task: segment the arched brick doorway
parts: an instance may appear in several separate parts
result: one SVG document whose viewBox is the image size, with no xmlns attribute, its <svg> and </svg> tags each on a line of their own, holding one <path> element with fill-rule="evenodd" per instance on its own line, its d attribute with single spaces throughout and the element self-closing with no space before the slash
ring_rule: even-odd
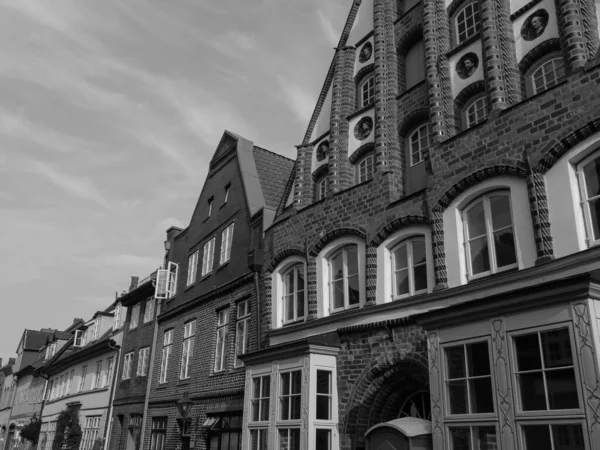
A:
<svg viewBox="0 0 600 450">
<path fill-rule="evenodd" d="M 396 361 L 383 361 L 367 369 L 358 378 L 341 419 L 342 427 L 341 446 L 342 450 L 361 450 L 365 448 L 365 433 L 372 426 L 398 418 L 412 416 L 430 420 L 430 407 L 428 379 L 428 369 L 425 362 L 418 359 L 407 358 Z"/>
</svg>

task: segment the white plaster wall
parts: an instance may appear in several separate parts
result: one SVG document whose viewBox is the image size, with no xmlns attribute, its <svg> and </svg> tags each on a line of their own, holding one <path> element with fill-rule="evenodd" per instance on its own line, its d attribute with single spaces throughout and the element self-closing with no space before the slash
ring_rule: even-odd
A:
<svg viewBox="0 0 600 450">
<path fill-rule="evenodd" d="M 331 101 L 332 97 L 331 86 L 328 92 L 323 103 L 317 120 L 315 126 L 311 135 L 310 142 L 312 142 L 330 129 Z"/>
<path fill-rule="evenodd" d="M 313 148 L 311 164 L 311 174 L 317 169 L 322 166 L 328 164 L 329 159 L 329 155 L 321 161 L 317 161 L 317 151 L 321 143 L 327 140 L 329 140 L 329 134 L 323 137 L 323 138 L 313 145 Z"/>
<path fill-rule="evenodd" d="M 348 158 L 355 151 L 360 147 L 366 144 L 374 141 L 375 127 L 374 108 L 372 108 L 362 114 L 351 119 L 349 123 L 349 131 L 348 154 Z M 361 141 L 357 139 L 354 134 L 354 129 L 356 125 L 363 117 L 371 117 L 373 121 L 373 128 L 369 136 L 365 139 Z"/>
<path fill-rule="evenodd" d="M 361 39 L 373 30 L 373 11 L 374 9 L 373 0 L 363 0 L 360 6 L 348 39 L 347 45 L 352 46 L 356 44 Z"/>
<path fill-rule="evenodd" d="M 551 38 L 559 37 L 556 15 L 555 5 L 553 1 L 549 0 L 544 0 L 536 5 L 524 14 L 517 18 L 513 23 L 513 27 L 515 38 L 515 45 L 517 60 L 518 62 L 530 51 L 544 41 Z M 535 39 L 530 41 L 525 41 L 521 35 L 521 29 L 523 24 L 530 15 L 539 9 L 545 9 L 549 15 L 548 23 L 542 35 Z"/>
<path fill-rule="evenodd" d="M 454 287 L 467 283 L 467 271 L 464 251 L 463 228 L 461 211 L 470 201 L 487 192 L 499 189 L 509 189 L 510 195 L 518 268 L 522 269 L 534 266 L 537 256 L 535 245 L 527 188 L 525 181 L 518 178 L 504 176 L 490 179 L 476 185 L 459 195 L 445 210 L 443 216 L 443 222 L 447 272 L 448 278 L 448 287 Z"/>
<path fill-rule="evenodd" d="M 453 55 L 449 60 L 451 76 L 452 90 L 453 96 L 455 97 L 467 86 L 477 81 L 484 79 L 482 52 L 482 45 L 480 40 L 477 40 L 463 50 L 459 53 Z M 462 56 L 467 53 L 475 53 L 479 59 L 479 62 L 476 70 L 470 77 L 463 79 L 459 76 L 456 70 L 456 65 Z"/>
<path fill-rule="evenodd" d="M 355 64 L 354 75 L 356 76 L 359 70 L 368 65 L 374 63 L 374 39 L 372 36 L 359 46 L 357 47 L 355 57 Z M 361 49 L 367 42 L 371 43 L 372 49 L 371 55 L 369 59 L 361 63 L 359 59 Z"/>
<path fill-rule="evenodd" d="M 518 10 L 524 6 L 532 0 L 511 0 L 510 3 L 510 8 L 511 14 Z"/>
<path fill-rule="evenodd" d="M 551 231 L 554 247 L 554 255 L 558 258 L 586 249 L 586 234 L 582 211 L 580 205 L 581 200 L 578 182 L 576 174 L 576 164 L 586 157 L 600 145 L 600 132 L 586 139 L 577 145 L 561 158 L 545 175 Z"/>
</svg>

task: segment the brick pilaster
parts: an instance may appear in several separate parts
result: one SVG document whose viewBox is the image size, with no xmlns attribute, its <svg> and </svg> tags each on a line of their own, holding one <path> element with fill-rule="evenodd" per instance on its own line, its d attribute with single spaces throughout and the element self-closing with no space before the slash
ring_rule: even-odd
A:
<svg viewBox="0 0 600 450">
<path fill-rule="evenodd" d="M 596 6 L 594 0 L 581 0 L 581 11 L 587 54 L 588 59 L 592 59 L 597 52 L 600 44 L 598 25 L 598 19 L 596 15 L 596 8 L 600 7 L 597 3 Z"/>
<path fill-rule="evenodd" d="M 376 304 L 376 294 L 377 272 L 377 248 L 371 245 L 367 244 L 366 251 L 366 306 L 372 306 Z"/>
<path fill-rule="evenodd" d="M 374 0 L 374 10 L 373 14 L 374 26 L 375 102 L 375 135 L 376 170 L 381 173 L 392 172 L 396 174 L 392 181 L 391 192 L 393 197 L 399 197 L 403 195 L 403 158 L 401 158 L 398 132 L 396 97 L 398 93 L 398 67 L 393 18 L 396 2 L 392 0 Z"/>
<path fill-rule="evenodd" d="M 348 157 L 348 147 L 349 127 L 347 117 L 355 108 L 356 89 L 353 76 L 354 69 L 355 47 L 345 47 L 336 50 L 334 73 L 332 87 L 332 101 L 330 121 L 330 148 L 329 159 L 328 192 L 334 193 L 352 187 L 352 172 Z"/>
<path fill-rule="evenodd" d="M 307 277 L 306 284 L 308 288 L 308 320 L 312 320 L 317 318 L 318 309 L 317 294 L 317 276 L 316 259 L 312 256 L 307 257 Z"/>
<path fill-rule="evenodd" d="M 260 347 L 264 348 L 268 347 L 268 332 L 272 330 L 272 304 L 273 300 L 272 295 L 272 280 L 270 272 L 263 272 L 264 297 L 264 301 L 261 305 L 260 316 L 261 324 L 261 336 L 259 337 L 260 343 Z"/>
<path fill-rule="evenodd" d="M 434 270 L 435 282 L 434 290 L 443 289 L 447 287 L 447 273 L 445 257 L 444 232 L 443 227 L 443 212 L 438 210 L 433 210 L 433 233 L 432 237 L 433 245 Z"/>
<path fill-rule="evenodd" d="M 301 209 L 312 203 L 312 201 L 314 186 L 311 175 L 311 167 L 313 146 L 308 144 L 306 145 L 297 146 L 297 158 L 294 187 L 294 196 L 293 203 L 295 209 Z"/>
<path fill-rule="evenodd" d="M 553 242 L 551 234 L 546 185 L 544 175 L 538 172 L 531 172 L 527 178 L 527 184 L 531 211 L 532 215 L 533 227 L 537 253 L 537 257 L 536 264 L 544 263 L 554 258 L 553 247 Z"/>
<path fill-rule="evenodd" d="M 581 4 L 579 1 L 567 0 L 556 0 L 559 33 L 565 58 L 567 71 L 571 72 L 583 67 L 587 60 L 588 52 L 586 46 L 581 14 Z"/>
</svg>

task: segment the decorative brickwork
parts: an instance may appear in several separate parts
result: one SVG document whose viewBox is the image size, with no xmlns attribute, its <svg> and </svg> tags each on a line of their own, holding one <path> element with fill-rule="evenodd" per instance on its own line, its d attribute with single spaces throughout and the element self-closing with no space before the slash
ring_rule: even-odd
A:
<svg viewBox="0 0 600 450">
<path fill-rule="evenodd" d="M 443 289 L 447 287 L 447 274 L 445 256 L 444 231 L 443 228 L 443 212 L 439 210 L 434 209 L 433 214 L 433 227 L 432 240 L 434 264 L 435 284 L 435 290 Z"/>
<path fill-rule="evenodd" d="M 580 1 L 568 0 L 556 0 L 557 11 L 559 32 L 565 57 L 567 71 L 571 71 L 584 67 L 589 55 L 585 40 L 585 36 L 581 18 L 581 5 Z"/>
<path fill-rule="evenodd" d="M 305 250 L 301 248 L 290 248 L 284 250 L 278 254 L 273 258 L 269 264 L 266 269 L 266 273 L 272 273 L 277 266 L 283 261 L 291 256 L 298 256 L 305 257 L 306 255 Z"/>
<path fill-rule="evenodd" d="M 360 161 L 363 157 L 369 153 L 373 152 L 375 147 L 373 143 L 372 142 L 363 145 L 356 150 L 350 155 L 349 160 L 350 164 L 355 164 Z"/>
<path fill-rule="evenodd" d="M 531 172 L 527 178 L 527 184 L 530 204 L 538 259 L 536 263 L 541 263 L 546 262 L 554 257 L 553 250 L 553 244 L 551 232 L 545 179 L 542 173 L 536 172 Z"/>
<path fill-rule="evenodd" d="M 309 257 L 307 263 L 307 269 L 308 313 L 308 320 L 316 319 L 318 312 L 317 287 L 317 276 L 316 259 L 313 257 Z"/>
<path fill-rule="evenodd" d="M 581 0 L 581 14 L 585 40 L 588 60 L 592 59 L 596 54 L 600 44 L 598 30 L 598 19 L 596 13 L 596 8 L 600 7 L 594 0 Z"/>
<path fill-rule="evenodd" d="M 314 150 L 312 145 L 307 144 L 302 146 L 297 146 L 297 160 L 295 168 L 294 195 L 293 202 L 295 209 L 300 209 L 311 203 L 313 198 L 314 183 L 310 174 L 312 162 L 312 153 Z"/>
<path fill-rule="evenodd" d="M 490 109 L 503 109 L 507 107 L 506 88 L 502 55 L 502 50 L 500 44 L 500 32 L 498 24 L 500 18 L 497 10 L 498 4 L 503 0 L 481 0 L 480 5 L 479 16 L 480 20 L 481 40 L 483 53 L 482 58 L 482 63 L 485 76 L 486 89 L 490 105 Z"/>
<path fill-rule="evenodd" d="M 394 220 L 387 224 L 381 229 L 377 233 L 374 239 L 372 239 L 370 244 L 374 247 L 377 247 L 390 236 L 397 231 L 405 227 L 413 225 L 427 225 L 431 223 L 430 220 L 425 217 L 421 216 L 407 216 L 403 217 L 400 217 Z"/>
<path fill-rule="evenodd" d="M 351 228 L 339 228 L 341 229 L 336 229 L 328 233 L 317 241 L 312 247 L 309 252 L 312 257 L 317 256 L 320 251 L 329 243 L 343 236 L 352 235 L 357 236 L 363 239 L 367 239 L 366 238 L 365 232 L 360 230 Z"/>
<path fill-rule="evenodd" d="M 502 65 L 506 103 L 507 106 L 511 106 L 522 100 L 524 95 L 522 90 L 521 77 L 517 66 L 515 40 L 512 22 L 510 16 L 510 2 L 505 0 L 494 0 L 496 7 L 498 34 L 498 38 L 500 49 L 500 60 Z M 486 52 L 484 44 L 484 53 Z M 483 59 L 486 60 L 486 55 Z"/>
<path fill-rule="evenodd" d="M 366 248 L 366 302 L 365 306 L 371 306 L 376 304 L 376 294 L 377 272 L 377 248 L 371 245 L 367 245 Z"/>
<path fill-rule="evenodd" d="M 524 76 L 535 63 L 542 57 L 548 53 L 561 50 L 560 43 L 560 39 L 556 38 L 552 38 L 554 39 L 549 39 L 541 43 L 531 50 L 523 57 L 519 63 L 519 68 L 522 75 Z"/>
</svg>

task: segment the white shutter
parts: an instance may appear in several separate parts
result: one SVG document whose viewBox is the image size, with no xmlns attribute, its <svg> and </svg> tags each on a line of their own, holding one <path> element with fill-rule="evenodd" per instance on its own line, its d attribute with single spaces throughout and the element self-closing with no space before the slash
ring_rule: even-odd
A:
<svg viewBox="0 0 600 450">
<path fill-rule="evenodd" d="M 168 266 L 168 278 L 166 291 L 167 298 L 174 296 L 176 291 L 177 276 L 178 268 L 178 264 L 169 261 Z"/>
<path fill-rule="evenodd" d="M 155 296 L 158 299 L 164 299 L 168 298 L 167 293 L 167 284 L 169 277 L 169 271 L 165 269 L 159 269 L 157 272 Z"/>
</svg>

